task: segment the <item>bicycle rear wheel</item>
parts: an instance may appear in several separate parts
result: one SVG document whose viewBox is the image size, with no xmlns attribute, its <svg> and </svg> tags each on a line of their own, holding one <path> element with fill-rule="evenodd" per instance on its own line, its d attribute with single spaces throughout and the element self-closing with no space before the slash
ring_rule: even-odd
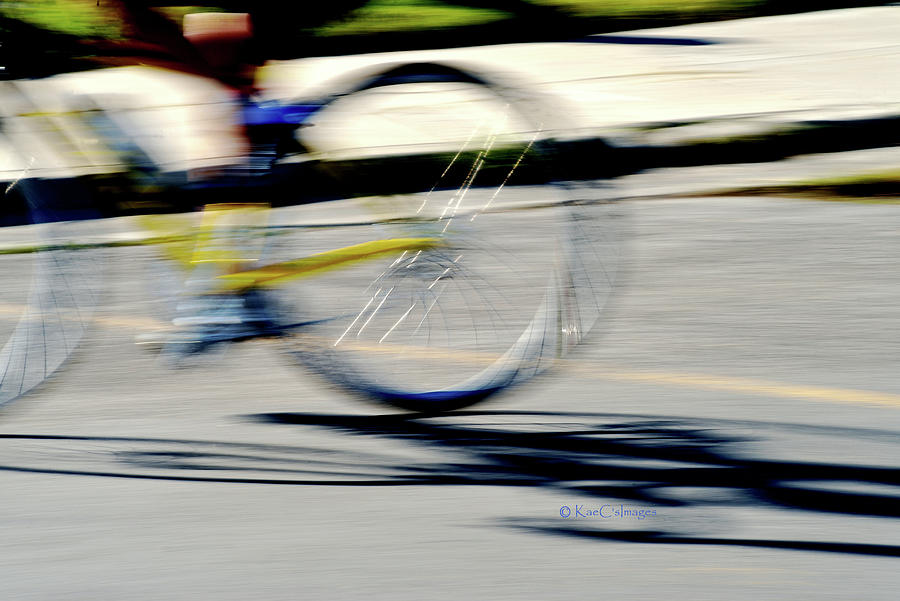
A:
<svg viewBox="0 0 900 601">
<path fill-rule="evenodd" d="M 30 391 L 48 378 L 62 366 L 81 340 L 88 326 L 97 301 L 99 280 L 99 252 L 85 243 L 84 233 L 89 226 L 78 222 L 66 223 L 67 212 L 55 202 L 56 193 L 66 188 L 66 183 L 24 180 L 15 185 L 26 196 L 31 224 L 15 226 L 7 230 L 0 260 L 0 381 L 0 407 Z"/>
<path fill-rule="evenodd" d="M 270 261 L 284 261 L 329 249 L 380 240 L 430 240 L 426 247 L 399 248 L 366 260 L 342 263 L 313 279 L 303 278 L 271 289 L 286 327 L 286 348 L 292 357 L 343 387 L 405 409 L 429 413 L 467 406 L 538 375 L 579 342 L 597 321 L 613 284 L 618 252 L 609 206 L 593 201 L 590 186 L 563 181 L 556 171 L 559 158 L 549 106 L 520 90 L 444 65 L 413 63 L 363 77 L 325 104 L 300 131 L 300 141 L 348 193 L 341 201 L 275 210 L 267 252 Z"/>
</svg>

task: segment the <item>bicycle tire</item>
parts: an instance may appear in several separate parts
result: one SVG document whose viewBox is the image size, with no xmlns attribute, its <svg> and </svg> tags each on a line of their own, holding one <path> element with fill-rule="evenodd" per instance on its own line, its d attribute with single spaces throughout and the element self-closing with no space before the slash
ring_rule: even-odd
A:
<svg viewBox="0 0 900 601">
<path fill-rule="evenodd" d="M 50 200 L 46 191 L 66 184 L 36 180 L 16 182 L 27 200 L 31 225 L 20 226 L 20 244 L 7 247 L 2 255 L 7 296 L 2 311 L 8 318 L 0 333 L 3 337 L 0 353 L 0 407 L 15 400 L 29 392 L 49 378 L 63 365 L 78 345 L 86 332 L 98 295 L 99 274 L 97 249 L 85 247 L 70 229 L 85 230 L 76 223 L 65 223 L 66 214 Z"/>
<path fill-rule="evenodd" d="M 298 283 L 295 288 L 273 290 L 283 323 L 304 323 L 286 336 L 286 353 L 343 389 L 407 410 L 430 413 L 447 411 L 471 405 L 536 377 L 578 344 L 595 325 L 614 286 L 619 247 L 610 205 L 594 200 L 593 185 L 567 181 L 558 172 L 559 146 L 551 136 L 560 126 L 545 123 L 553 108 L 523 90 L 450 65 L 423 63 L 394 66 L 361 77 L 332 98 L 301 132 L 301 143 L 315 153 L 321 167 L 345 180 L 352 172 L 357 190 L 349 199 L 329 203 L 330 229 L 300 224 L 300 208 L 291 222 L 290 209 L 277 209 L 269 251 L 277 259 L 285 259 L 299 248 L 322 250 L 339 241 L 346 243 L 432 233 L 442 242 L 435 249 L 394 255 Z M 515 124 L 501 141 L 495 128 L 484 140 L 488 150 L 444 152 L 425 133 L 424 148 L 397 150 L 394 140 L 383 140 L 393 149 L 357 148 L 365 158 L 347 159 L 347 152 L 320 147 L 338 127 L 360 127 L 360 105 L 339 106 L 367 94 L 426 94 L 438 87 L 467 88 L 515 113 Z M 438 180 L 391 181 L 391 169 L 406 163 L 439 174 Z M 436 198 L 457 204 L 434 215 L 421 210 Z M 366 98 L 375 112 L 389 110 L 392 100 Z M 486 165 L 493 153 L 500 154 L 494 174 Z M 351 299 L 354 287 L 364 292 L 355 308 Z M 479 165 L 451 166 L 463 156 Z M 507 169 L 513 164 L 530 168 L 528 174 Z M 429 164 L 434 156 L 445 157 L 449 164 Z M 447 181 L 449 171 L 457 172 L 454 183 Z M 458 195 L 468 197 L 463 209 Z M 370 177 L 380 169 L 383 177 Z"/>
<path fill-rule="evenodd" d="M 426 63 L 394 66 L 362 77 L 332 98 L 301 132 L 301 143 L 315 151 L 322 167 L 342 175 L 370 171 L 354 179 L 358 205 L 377 208 L 340 229 L 339 237 L 305 227 L 273 238 L 272 247 L 316 246 L 315 239 L 352 241 L 391 238 L 399 234 L 430 232 L 442 240 L 440 246 L 430 250 L 397 255 L 299 283 L 289 292 L 281 287 L 274 290 L 285 323 L 306 323 L 286 337 L 288 355 L 340 387 L 409 411 L 442 412 L 469 406 L 537 376 L 579 343 L 597 322 L 613 285 L 619 255 L 612 221 L 597 218 L 609 208 L 591 198 L 590 186 L 564 181 L 555 171 L 559 147 L 550 134 L 559 128 L 543 122 L 554 110 L 523 90 L 450 65 Z M 501 135 L 492 128 L 477 153 L 464 148 L 446 154 L 424 133 L 420 148 L 384 155 L 385 148 L 364 147 L 360 157 L 348 159 L 346 152 L 320 147 L 341 126 L 359 127 L 361 105 L 340 106 L 368 94 L 427 94 L 438 86 L 467 89 L 515 113 L 515 127 L 501 133 L 505 145 L 496 174 L 484 168 Z M 405 165 L 428 166 L 432 156 L 447 156 L 450 164 L 463 156 L 479 166 L 432 165 L 439 181 L 398 182 L 371 177 L 371 171 Z M 456 195 L 454 210 L 427 216 L 410 208 Z M 391 110 L 391 99 L 369 97 L 373 112 Z M 507 172 L 510 147 L 515 165 L 528 167 L 528 174 Z M 364 291 L 354 310 L 350 294 L 354 287 Z M 452 168 L 458 173 L 454 183 L 442 180 Z M 423 125 L 442 128 L 428 114 Z M 459 194 L 469 197 L 465 210 L 460 205 Z M 541 245 L 528 254 L 529 239 Z M 384 139 L 395 151 L 399 145 L 392 139 Z M 444 286 L 439 293 L 432 291 L 436 281 Z M 513 200 L 500 201 L 498 190 Z M 428 100 L 418 98 L 411 104 L 420 106 Z"/>
</svg>

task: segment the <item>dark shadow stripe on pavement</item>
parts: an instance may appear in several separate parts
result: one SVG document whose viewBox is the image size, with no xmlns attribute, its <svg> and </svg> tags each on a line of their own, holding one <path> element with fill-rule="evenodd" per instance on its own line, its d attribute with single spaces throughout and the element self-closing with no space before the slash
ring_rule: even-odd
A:
<svg viewBox="0 0 900 601">
<path fill-rule="evenodd" d="M 673 536 L 660 531 L 607 531 L 558 527 L 547 527 L 518 525 L 517 528 L 541 533 L 616 542 L 687 545 L 706 545 L 752 547 L 774 549 L 809 551 L 891 557 L 900 557 L 900 546 L 875 544 L 834 542 L 775 540 L 736 538 Z"/>
</svg>

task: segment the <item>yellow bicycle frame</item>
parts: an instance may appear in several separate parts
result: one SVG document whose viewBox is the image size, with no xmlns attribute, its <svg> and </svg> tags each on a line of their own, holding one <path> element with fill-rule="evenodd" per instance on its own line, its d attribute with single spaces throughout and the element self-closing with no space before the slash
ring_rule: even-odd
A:
<svg viewBox="0 0 900 601">
<path fill-rule="evenodd" d="M 263 226 L 269 205 L 259 204 L 220 203 L 205 206 L 199 227 L 193 232 L 183 216 L 142 216 L 140 220 L 143 226 L 157 235 L 167 256 L 188 270 L 202 263 L 214 263 L 220 265 L 223 273 L 217 277 L 220 292 L 238 292 L 261 287 L 276 287 L 288 281 L 312 276 L 376 258 L 393 252 L 426 250 L 442 245 L 442 239 L 432 237 L 398 238 L 375 240 L 291 260 L 249 269 L 242 267 L 258 262 L 262 250 L 247 242 L 246 229 Z"/>
</svg>

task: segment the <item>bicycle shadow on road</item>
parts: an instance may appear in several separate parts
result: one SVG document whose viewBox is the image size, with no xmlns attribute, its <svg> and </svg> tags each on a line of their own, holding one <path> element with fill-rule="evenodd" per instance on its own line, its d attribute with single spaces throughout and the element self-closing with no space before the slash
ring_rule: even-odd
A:
<svg viewBox="0 0 900 601">
<path fill-rule="evenodd" d="M 591 506 L 603 503 L 657 508 L 660 513 L 727 511 L 746 509 L 775 511 L 777 515 L 838 516 L 900 518 L 900 469 L 818 461 L 787 461 L 763 458 L 753 447 L 774 430 L 789 436 L 814 435 L 826 442 L 847 439 L 900 445 L 899 433 L 868 429 L 594 413 L 506 411 L 463 411 L 433 416 L 400 414 L 368 416 L 307 413 L 273 413 L 243 416 L 253 422 L 294 428 L 293 434 L 333 433 L 338 444 L 314 446 L 153 438 L 0 434 L 0 470 L 141 479 L 258 484 L 325 486 L 502 486 L 542 489 Z M 503 518 L 502 525 L 538 533 L 608 541 L 667 544 L 705 544 L 847 553 L 900 557 L 900 545 L 804 540 L 777 540 L 701 535 L 696 520 L 607 521 L 554 518 Z M 355 444 L 346 435 L 368 438 L 371 443 Z"/>
<path fill-rule="evenodd" d="M 567 497 L 661 508 L 762 506 L 771 509 L 890 518 L 900 517 L 899 489 L 888 492 L 865 492 L 866 487 L 882 489 L 900 485 L 900 472 L 894 469 L 843 464 L 756 459 L 736 451 L 753 438 L 731 435 L 728 430 L 773 428 L 816 435 L 879 438 L 900 444 L 900 435 L 884 431 L 756 422 L 739 422 L 556 412 L 470 411 L 437 417 L 391 416 L 366 417 L 294 413 L 253 416 L 275 424 L 322 427 L 356 435 L 393 438 L 462 453 L 468 460 L 419 469 L 422 484 L 467 484 L 545 487 L 563 489 Z M 606 541 L 667 544 L 705 544 L 890 556 L 900 556 L 900 546 L 842 542 L 762 539 L 700 536 L 654 528 L 631 529 L 609 528 L 599 520 L 555 519 L 546 520 L 510 519 L 506 525 L 535 532 Z M 823 487 L 823 483 L 839 484 L 838 489 Z M 695 494 L 705 490 L 712 494 Z"/>
</svg>

